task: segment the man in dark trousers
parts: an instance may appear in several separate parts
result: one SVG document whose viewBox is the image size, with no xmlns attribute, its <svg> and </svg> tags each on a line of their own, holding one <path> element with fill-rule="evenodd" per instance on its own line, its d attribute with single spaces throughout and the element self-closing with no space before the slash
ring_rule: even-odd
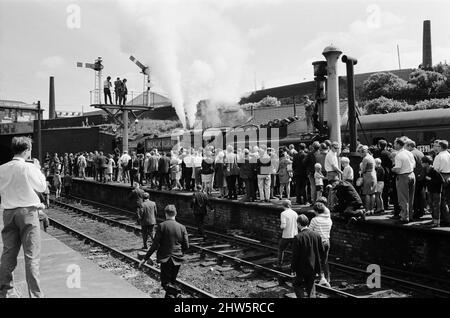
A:
<svg viewBox="0 0 450 318">
<path fill-rule="evenodd" d="M 306 157 L 306 151 L 305 153 L 306 146 L 303 142 L 299 146 L 299 150 L 297 154 L 294 155 L 293 161 L 292 165 L 294 178 L 296 186 L 296 192 L 297 202 L 295 203 L 302 205 L 306 202 L 307 198 L 306 193 L 306 187 L 307 173 L 306 166 L 304 162 Z"/>
<path fill-rule="evenodd" d="M 100 152 L 98 158 L 98 169 L 99 177 L 98 181 L 101 182 L 105 183 L 106 181 L 106 171 L 108 163 L 108 159 L 107 158 L 103 153 L 104 152 Z"/>
<path fill-rule="evenodd" d="M 138 216 L 141 226 L 143 242 L 143 249 L 148 249 L 147 243 L 149 235 L 153 242 L 154 237 L 153 233 L 153 229 L 156 222 L 157 207 L 155 202 L 149 200 L 149 193 L 144 193 L 143 197 L 144 201 L 141 205 L 141 209 L 138 209 Z"/>
<path fill-rule="evenodd" d="M 165 209 L 166 220 L 157 226 L 156 233 L 152 245 L 138 266 L 140 267 L 150 258 L 155 251 L 157 251 L 157 261 L 161 263 L 161 285 L 166 291 L 165 298 L 178 298 L 180 295 L 180 289 L 175 285 L 177 276 L 181 265 L 184 261 L 184 252 L 189 248 L 188 235 L 185 227 L 176 221 L 175 217 L 177 213 L 174 205 L 168 205 Z"/>
<path fill-rule="evenodd" d="M 170 190 L 169 174 L 170 162 L 170 153 L 164 154 L 163 152 L 163 154 L 159 160 L 158 164 L 159 182 L 159 190 L 162 190 L 163 185 L 167 185 L 168 189 Z"/>
<path fill-rule="evenodd" d="M 204 229 L 204 219 L 207 214 L 207 208 L 212 209 L 208 196 L 202 191 L 202 186 L 197 184 L 196 190 L 193 195 L 192 203 L 192 207 L 198 230 L 199 235 L 205 238 Z"/>
<path fill-rule="evenodd" d="M 137 217 L 138 219 L 137 224 L 140 224 L 139 220 L 140 210 L 142 208 L 142 204 L 144 200 L 145 191 L 141 189 L 139 183 L 134 183 L 134 188 L 131 193 L 132 201 L 135 202 L 136 202 L 136 209 Z"/>
<path fill-rule="evenodd" d="M 294 284 L 293 284 L 295 293 L 298 298 L 303 298 L 303 292 L 305 291 L 307 295 L 307 298 L 316 298 L 314 281 L 316 274 L 321 274 L 321 265 L 325 255 L 321 237 L 319 233 L 313 231 L 308 228 L 309 220 L 303 213 L 298 217 L 297 221 L 299 232 L 294 238 L 293 245 L 293 252 L 291 268 L 291 272 L 295 273 Z"/>
</svg>

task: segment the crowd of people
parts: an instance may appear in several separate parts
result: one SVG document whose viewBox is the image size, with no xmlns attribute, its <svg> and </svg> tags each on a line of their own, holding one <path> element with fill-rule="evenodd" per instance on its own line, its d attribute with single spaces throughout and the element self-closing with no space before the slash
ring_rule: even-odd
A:
<svg viewBox="0 0 450 318">
<path fill-rule="evenodd" d="M 90 177 L 99 182 L 118 182 L 145 185 L 153 189 L 194 191 L 198 187 L 209 196 L 216 189 L 219 198 L 238 199 L 238 195 L 243 195 L 241 201 L 269 202 L 274 199 L 295 198 L 296 204 L 313 205 L 317 198 L 326 197 L 331 212 L 358 218 L 373 214 L 382 213 L 392 205 L 394 212 L 393 218 L 403 223 L 419 219 L 428 211 L 432 214 L 434 227 L 449 223 L 450 179 L 450 154 L 447 150 L 448 142 L 444 140 L 435 141 L 431 152 L 425 155 L 417 148 L 415 142 L 406 137 L 399 137 L 392 144 L 381 139 L 376 146 L 359 145 L 357 150 L 361 161 L 360 166 L 351 165 L 347 156 L 348 148 L 327 140 L 322 143 L 314 142 L 308 147 L 301 142 L 297 148 L 293 145 L 276 149 L 264 145 L 241 149 L 228 145 L 225 150 L 212 147 L 181 149 L 161 153 L 155 148 L 144 154 L 125 151 L 121 154 L 117 148 L 113 155 L 97 151 L 82 153 L 46 156 L 44 163 L 45 175 L 54 175 L 55 183 L 70 186 L 72 176 L 83 178 Z"/>
<path fill-rule="evenodd" d="M 263 146 L 235 150 L 231 144 L 224 150 L 209 146 L 198 149 L 185 149 L 160 153 L 156 148 L 142 154 L 114 151 L 113 155 L 96 151 L 61 155 L 47 153 L 42 167 L 35 160 L 28 173 L 40 186 L 26 185 L 31 205 L 39 212 L 35 215 L 39 221 L 43 206 L 48 206 L 50 179 L 58 197 L 63 187 L 65 195 L 69 195 L 73 176 L 83 178 L 90 177 L 99 182 L 130 182 L 137 201 L 137 217 L 142 229 L 143 248 L 148 250 L 147 241 L 151 238 L 152 244 L 141 265 L 148 260 L 154 251 L 158 251 L 158 261 L 164 264 L 164 285 L 169 294 L 177 295 L 179 291 L 173 290 L 182 255 L 181 250 L 186 250 L 188 244 L 185 229 L 175 221 L 176 209 L 172 206 L 165 208 L 167 223 L 156 226 L 156 203 L 149 200 L 149 194 L 141 189 L 141 185 L 159 189 L 194 191 L 192 198 L 192 209 L 200 236 L 206 237 L 203 225 L 206 216 L 213 207 L 209 200 L 215 187 L 221 197 L 236 200 L 239 193 L 244 195 L 242 201 L 254 201 L 267 202 L 278 196 L 284 209 L 280 218 L 282 233 L 279 244 L 278 269 L 283 267 L 284 251 L 291 245 L 293 253 L 291 271 L 296 273 L 294 288 L 299 298 L 305 291 L 310 298 L 314 296 L 314 276 L 321 275 L 320 284 L 329 286 L 328 254 L 330 249 L 330 233 L 334 218 L 341 216 L 352 221 L 365 218 L 366 214 L 381 213 L 393 206 L 393 218 L 403 223 L 419 219 L 427 212 L 431 213 L 433 227 L 450 226 L 450 154 L 447 140 L 434 140 L 431 151 L 424 155 L 412 140 L 405 136 L 395 139 L 393 145 L 382 139 L 374 146 L 358 145 L 359 160 L 349 159 L 347 148 L 341 149 L 341 145 L 332 141 L 314 142 L 308 147 L 304 144 L 276 149 Z M 31 140 L 22 137 L 13 139 L 14 160 L 2 166 L 5 176 L 10 173 L 7 169 L 21 169 L 31 152 Z M 17 214 L 28 201 L 20 205 L 7 203 L 16 195 L 6 181 L 1 191 L 6 213 Z M 173 247 L 166 245 L 164 237 L 169 237 L 174 229 L 183 230 L 176 238 L 179 251 L 166 262 L 165 253 Z M 295 197 L 298 204 L 310 205 L 316 214 L 311 220 L 303 214 L 299 214 L 292 209 L 291 197 Z M 31 287 L 30 292 L 40 296 L 39 287 Z M 1 289 L 10 290 L 9 285 Z M 41 177 L 37 170 L 44 172 Z M 31 247 L 38 243 L 30 242 Z"/>
</svg>

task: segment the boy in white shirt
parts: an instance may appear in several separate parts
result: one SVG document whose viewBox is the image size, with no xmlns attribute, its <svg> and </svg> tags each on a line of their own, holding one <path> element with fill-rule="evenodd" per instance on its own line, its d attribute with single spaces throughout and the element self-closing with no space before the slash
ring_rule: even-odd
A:
<svg viewBox="0 0 450 318">
<path fill-rule="evenodd" d="M 349 158 L 346 157 L 342 157 L 341 160 L 342 167 L 343 169 L 342 180 L 346 181 L 352 184 L 353 184 L 354 177 L 354 173 L 353 169 L 350 165 L 350 161 Z"/>
<path fill-rule="evenodd" d="M 322 173 L 321 171 L 322 167 L 320 163 L 316 163 L 314 167 L 315 169 L 314 177 L 316 189 L 316 198 L 318 198 L 322 197 L 322 195 L 324 184 L 323 179 L 325 178 Z"/>
</svg>

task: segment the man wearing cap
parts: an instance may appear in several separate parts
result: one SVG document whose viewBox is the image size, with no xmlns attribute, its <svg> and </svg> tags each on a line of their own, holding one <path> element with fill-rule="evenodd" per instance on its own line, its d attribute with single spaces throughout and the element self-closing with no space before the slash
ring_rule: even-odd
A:
<svg viewBox="0 0 450 318">
<path fill-rule="evenodd" d="M 140 208 L 137 212 L 138 214 L 138 219 L 141 225 L 142 234 L 143 242 L 143 249 L 148 249 L 147 243 L 149 235 L 153 242 L 154 237 L 153 233 L 153 229 L 156 223 L 156 219 L 157 209 L 155 202 L 149 200 L 149 194 L 145 192 L 143 194 L 143 201 Z"/>
<path fill-rule="evenodd" d="M 326 171 L 326 176 L 328 180 L 329 181 L 333 181 L 340 178 L 338 177 L 343 174 L 341 170 L 340 170 L 337 156 L 339 151 L 340 147 L 339 143 L 335 142 L 331 143 L 331 148 L 328 152 L 325 158 L 324 167 Z"/>
<path fill-rule="evenodd" d="M 308 298 L 316 298 L 314 281 L 316 274 L 321 274 L 321 265 L 324 258 L 324 249 L 322 243 L 322 239 L 319 233 L 313 231 L 308 228 L 309 220 L 304 214 L 298 216 L 297 222 L 299 232 L 295 237 L 293 241 L 293 252 L 291 268 L 291 272 L 295 273 L 294 283 L 293 285 L 297 298 L 303 298 L 305 291 Z"/>
<path fill-rule="evenodd" d="M 278 268 L 281 270 L 284 256 L 284 251 L 289 247 L 287 246 L 292 246 L 293 238 L 298 234 L 297 221 L 298 215 L 295 211 L 291 209 L 291 200 L 283 200 L 282 205 L 284 209 L 280 216 L 281 224 L 280 222 L 280 227 L 282 230 L 282 236 L 279 241 L 278 258 Z"/>
</svg>

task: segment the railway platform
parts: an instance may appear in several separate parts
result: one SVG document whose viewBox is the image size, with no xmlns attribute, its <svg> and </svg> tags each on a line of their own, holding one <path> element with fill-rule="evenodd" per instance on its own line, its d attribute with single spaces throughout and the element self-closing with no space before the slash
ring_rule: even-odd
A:
<svg viewBox="0 0 450 318">
<path fill-rule="evenodd" d="M 389 218 L 389 214 L 380 215 L 368 216 L 364 222 L 349 223 L 339 219 L 334 219 L 331 234 L 331 242 L 333 252 L 342 259 L 355 260 L 371 264 L 378 264 L 408 271 L 425 273 L 446 278 L 450 277 L 450 247 L 447 243 L 450 232 L 450 228 L 431 228 L 428 224 L 430 220 L 428 214 L 419 221 L 406 224 L 401 224 Z M 206 228 L 213 228 L 240 235 L 276 245 L 280 235 L 279 220 L 280 214 L 283 209 L 275 200 L 270 203 L 260 203 L 233 201 L 226 199 L 212 198 L 211 202 L 214 207 L 214 212 L 209 214 L 205 221 Z M 102 203 L 131 212 L 136 211 L 136 203 L 131 194 L 132 189 L 129 184 L 108 183 L 104 184 L 93 181 L 74 178 L 72 188 L 71 195 L 78 198 Z M 194 223 L 191 205 L 192 193 L 173 191 L 161 191 L 144 188 L 150 195 L 150 199 L 156 202 L 159 216 L 164 218 L 163 209 L 168 204 L 175 204 L 178 212 L 177 218 L 186 224 Z M 294 205 L 294 209 L 299 213 L 314 214 L 311 207 Z"/>
<path fill-rule="evenodd" d="M 41 231 L 41 237 L 42 243 L 40 269 L 40 280 L 43 291 L 46 298 L 145 298 L 149 296 L 137 289 L 119 277 L 101 268 L 61 242 L 43 231 Z M 28 291 L 25 276 L 23 249 L 21 249 L 18 258 L 18 263 L 14 273 L 14 280 L 17 293 L 23 298 L 28 298 Z M 0 228 L 3 229 L 3 212 L 0 208 Z M 3 250 L 3 243 L 0 236 L 0 250 Z M 77 273 L 79 273 L 79 285 L 77 282 Z"/>
</svg>

